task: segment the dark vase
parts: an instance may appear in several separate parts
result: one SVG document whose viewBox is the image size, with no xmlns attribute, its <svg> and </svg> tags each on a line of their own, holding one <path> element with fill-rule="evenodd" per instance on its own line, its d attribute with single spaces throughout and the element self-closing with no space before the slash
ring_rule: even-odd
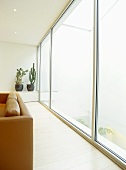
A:
<svg viewBox="0 0 126 170">
<path fill-rule="evenodd" d="M 15 84 L 15 90 L 18 91 L 22 91 L 23 89 L 23 84 Z"/>
<path fill-rule="evenodd" d="M 27 84 L 27 90 L 29 91 L 33 91 L 34 89 L 34 84 Z"/>
</svg>

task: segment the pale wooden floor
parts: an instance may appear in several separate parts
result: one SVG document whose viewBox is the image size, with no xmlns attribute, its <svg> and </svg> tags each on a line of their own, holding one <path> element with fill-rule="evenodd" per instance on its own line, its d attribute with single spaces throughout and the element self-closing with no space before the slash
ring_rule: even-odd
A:
<svg viewBox="0 0 126 170">
<path fill-rule="evenodd" d="M 26 104 L 30 112 L 33 117 L 34 123 L 34 170 L 120 170 L 120 168 L 116 165 L 99 151 L 80 136 L 60 120 L 57 118 L 45 108 L 40 104 L 37 102 L 31 102 Z"/>
</svg>

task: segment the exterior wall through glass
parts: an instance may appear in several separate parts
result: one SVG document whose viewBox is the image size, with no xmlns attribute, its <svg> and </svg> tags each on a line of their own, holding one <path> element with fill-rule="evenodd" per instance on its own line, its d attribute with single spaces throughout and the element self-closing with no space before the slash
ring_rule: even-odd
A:
<svg viewBox="0 0 126 170">
<path fill-rule="evenodd" d="M 125 88 L 126 84 L 125 53 L 125 42 L 126 33 L 121 30 L 126 27 L 123 19 L 126 13 L 125 8 L 126 2 L 122 0 L 121 1 L 115 0 L 87 0 L 76 0 L 71 3 L 68 8 L 52 28 L 49 33 L 44 39 L 38 49 L 39 50 L 38 57 L 40 65 L 40 72 L 39 76 L 40 80 L 40 87 L 39 91 L 40 95 L 40 101 L 79 130 L 92 144 L 105 153 L 123 168 L 126 168 L 126 116 L 125 112 L 126 92 Z"/>
</svg>

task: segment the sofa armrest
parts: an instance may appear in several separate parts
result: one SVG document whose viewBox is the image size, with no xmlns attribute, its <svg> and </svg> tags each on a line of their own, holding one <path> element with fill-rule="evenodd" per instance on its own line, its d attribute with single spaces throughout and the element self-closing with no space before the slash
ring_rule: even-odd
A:
<svg viewBox="0 0 126 170">
<path fill-rule="evenodd" d="M 0 120 L 0 169 L 9 170 L 32 170 L 33 168 L 33 119 L 32 117 L 28 115 L 29 116 L 25 116 L 5 117 L 1 117 Z M 10 169 L 7 168 L 9 167 Z"/>
<path fill-rule="evenodd" d="M 0 93 L 0 103 L 5 104 L 6 104 L 7 96 L 8 98 L 8 93 Z"/>
</svg>

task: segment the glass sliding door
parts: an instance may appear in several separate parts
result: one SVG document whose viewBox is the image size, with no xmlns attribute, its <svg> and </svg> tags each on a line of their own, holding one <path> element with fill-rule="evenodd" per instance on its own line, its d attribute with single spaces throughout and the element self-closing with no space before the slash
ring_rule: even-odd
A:
<svg viewBox="0 0 126 170">
<path fill-rule="evenodd" d="M 126 27 L 125 20 L 126 12 L 125 8 L 126 4 L 126 1 L 122 0 L 121 1 L 113 0 L 100 0 L 99 3 L 99 70 L 98 93 L 98 113 L 97 136 L 97 140 L 109 149 L 113 151 L 116 155 L 120 157 L 126 161 L 126 107 L 125 109 L 126 103 L 126 48 L 125 44 L 126 38 Z"/>
<path fill-rule="evenodd" d="M 40 69 L 38 70 L 39 82 L 38 80 L 40 96 L 40 101 L 67 121 L 83 132 L 90 138 L 89 140 L 97 147 L 107 154 L 117 163 L 121 166 L 126 165 L 126 115 L 125 111 L 126 101 L 126 69 L 125 65 L 126 61 L 126 55 L 125 44 L 126 36 L 125 27 L 126 29 L 125 19 L 126 9 L 125 11 L 126 1 L 124 0 L 77 0 L 72 2 L 72 3 L 62 16 L 51 29 L 49 33 L 38 48 L 38 67 L 40 64 Z M 96 9 L 98 3 L 98 9 Z M 98 19 L 95 15 L 98 15 Z"/>
<path fill-rule="evenodd" d="M 47 105 L 48 106 L 49 106 L 49 102 L 50 96 L 49 98 L 50 90 L 50 83 L 49 85 L 50 81 L 49 83 L 50 77 L 49 79 L 50 73 L 49 69 L 50 70 L 49 66 L 50 68 L 50 34 L 48 34 L 48 35 L 44 40 L 41 45 L 41 70 L 40 85 L 41 83 L 40 88 L 40 101 Z"/>
<path fill-rule="evenodd" d="M 52 48 L 52 95 L 51 108 L 58 113 L 67 119 L 75 125 L 81 129 L 89 135 L 91 135 L 92 110 L 92 82 L 93 48 L 93 0 L 89 0 L 87 1 L 84 0 L 80 1 L 76 1 L 77 4 L 73 3 L 71 6 L 60 20 L 53 29 Z"/>
</svg>

